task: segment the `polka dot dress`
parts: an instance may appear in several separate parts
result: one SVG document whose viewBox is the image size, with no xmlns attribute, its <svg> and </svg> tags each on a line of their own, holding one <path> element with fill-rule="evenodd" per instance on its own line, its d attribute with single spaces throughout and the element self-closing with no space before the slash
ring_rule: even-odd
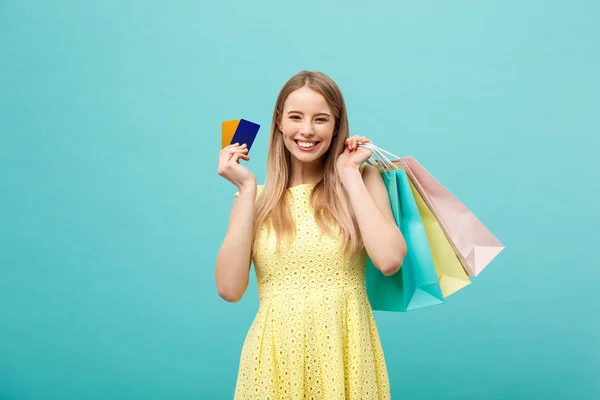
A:
<svg viewBox="0 0 600 400">
<path fill-rule="evenodd" d="M 274 233 L 264 228 L 258 233 L 256 243 L 257 249 L 254 260 L 260 306 L 243 344 L 235 393 L 235 400 L 250 399 L 270 400 L 283 399 L 390 399 L 390 391 L 385 361 L 374 317 L 367 297 L 364 279 L 367 256 L 364 250 L 352 259 L 341 253 L 337 239 L 320 233 L 308 200 L 314 185 L 306 184 L 289 188 L 292 216 L 296 223 L 296 239 L 289 245 L 282 244 L 280 253 L 276 253 L 276 241 Z"/>
</svg>

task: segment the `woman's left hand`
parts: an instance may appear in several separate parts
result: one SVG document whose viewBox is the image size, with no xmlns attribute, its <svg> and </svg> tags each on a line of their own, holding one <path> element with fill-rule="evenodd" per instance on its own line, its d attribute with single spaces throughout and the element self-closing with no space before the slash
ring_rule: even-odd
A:
<svg viewBox="0 0 600 400">
<path fill-rule="evenodd" d="M 345 169 L 358 169 L 367 160 L 371 157 L 372 151 L 358 146 L 359 141 L 362 144 L 371 143 L 371 141 L 365 137 L 356 135 L 347 139 L 345 143 L 345 151 L 338 157 L 336 165 L 340 174 Z"/>
</svg>

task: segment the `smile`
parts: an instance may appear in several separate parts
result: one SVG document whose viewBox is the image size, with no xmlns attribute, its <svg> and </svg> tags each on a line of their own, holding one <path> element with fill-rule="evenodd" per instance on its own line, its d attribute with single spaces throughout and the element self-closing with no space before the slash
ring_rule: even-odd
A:
<svg viewBox="0 0 600 400">
<path fill-rule="evenodd" d="M 315 149 L 320 142 L 316 141 L 311 141 L 295 140 L 295 142 L 299 148 L 303 151 L 311 151 Z"/>
</svg>

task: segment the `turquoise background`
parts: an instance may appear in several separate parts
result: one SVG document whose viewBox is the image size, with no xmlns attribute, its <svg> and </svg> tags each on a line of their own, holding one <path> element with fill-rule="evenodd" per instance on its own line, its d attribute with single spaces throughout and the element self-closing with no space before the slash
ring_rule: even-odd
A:
<svg viewBox="0 0 600 400">
<path fill-rule="evenodd" d="M 507 247 L 470 286 L 449 298 L 446 304 L 403 314 L 377 312 L 376 317 L 387 358 L 393 399 L 600 399 L 600 327 L 598 241 L 600 57 L 598 50 L 600 3 L 592 1 L 376 1 L 362 2 L 104 1 L 0 1 L 0 399 L 232 399 L 241 345 L 258 306 L 254 276 L 242 302 L 230 305 L 218 297 L 214 283 L 214 260 L 226 228 L 234 187 L 216 174 L 221 120 L 246 118 L 263 124 L 248 164 L 261 182 L 264 177 L 267 134 L 276 95 L 287 78 L 304 69 L 324 71 L 337 81 L 347 98 L 352 133 L 361 133 L 398 156 L 413 155 L 470 207 Z"/>
</svg>

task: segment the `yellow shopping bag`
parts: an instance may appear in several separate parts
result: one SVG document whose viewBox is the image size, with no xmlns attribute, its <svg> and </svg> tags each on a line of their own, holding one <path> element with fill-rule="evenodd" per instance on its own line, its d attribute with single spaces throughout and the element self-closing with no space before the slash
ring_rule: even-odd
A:
<svg viewBox="0 0 600 400">
<path fill-rule="evenodd" d="M 463 288 L 471 283 L 469 278 L 453 249 L 440 224 L 413 183 L 411 178 L 409 183 L 424 225 L 439 283 L 442 293 L 445 298 Z"/>
</svg>

